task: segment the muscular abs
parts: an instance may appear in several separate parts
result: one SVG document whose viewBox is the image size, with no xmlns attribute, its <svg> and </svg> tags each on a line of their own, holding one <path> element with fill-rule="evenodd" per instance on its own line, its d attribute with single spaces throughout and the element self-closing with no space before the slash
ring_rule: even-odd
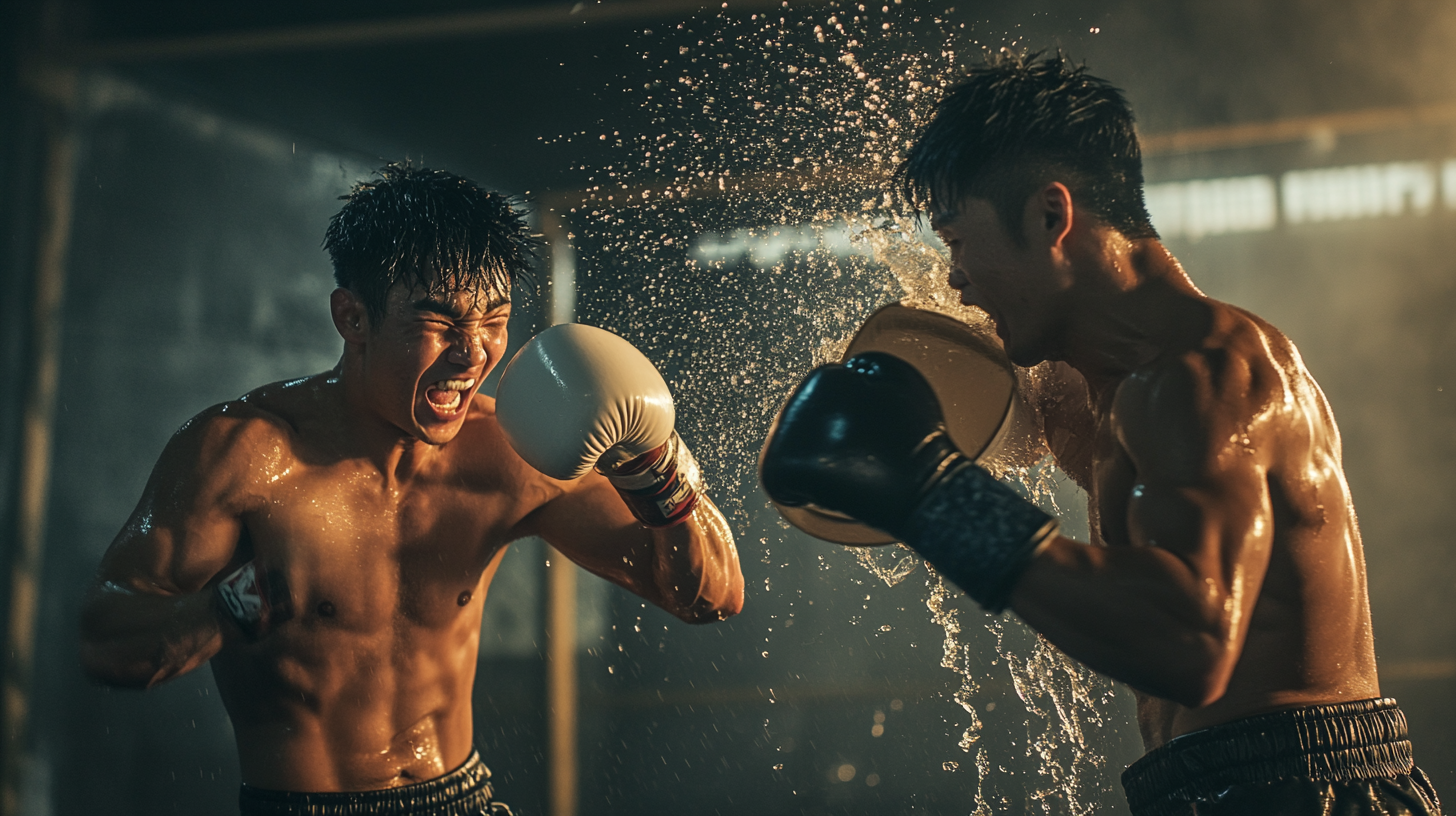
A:
<svg viewBox="0 0 1456 816">
<path fill-rule="evenodd" d="M 259 787 L 292 790 L 361 790 L 403 785 L 441 775 L 467 759 L 471 742 L 470 697 L 479 638 L 482 601 L 503 551 L 509 527 L 489 528 L 490 519 L 506 520 L 513 509 L 502 495 L 445 486 L 427 478 L 402 489 L 375 471 L 349 462 L 307 464 L 297 458 L 243 521 L 254 557 L 284 572 L 297 610 L 297 617 L 257 644 L 234 643 L 213 658 L 214 676 L 237 729 L 243 779 Z"/>
<path fill-rule="evenodd" d="M 500 436 L 488 399 L 480 398 L 460 434 L 448 447 L 412 446 L 385 464 L 364 455 L 353 441 L 364 431 L 341 418 L 336 389 L 326 375 L 288 386 L 271 386 L 203 414 L 180 431 L 163 454 L 135 514 L 107 553 L 83 614 L 83 662 L 94 677 L 118 685 L 154 685 L 209 660 L 236 733 L 244 782 L 260 788 L 304 791 L 366 790 L 405 784 L 440 776 L 468 758 L 472 733 L 470 704 L 483 602 L 496 567 L 524 518 L 564 491 L 519 460 Z M 215 613 L 211 587 L 224 575 L 248 561 L 283 575 L 295 616 L 252 641 Z M 624 508 L 604 525 L 631 520 Z"/>
<path fill-rule="evenodd" d="M 704 497 L 682 524 L 651 530 L 638 523 L 604 477 L 593 473 L 567 482 L 550 479 L 524 463 L 503 438 L 492 400 L 477 396 L 458 434 L 446 445 L 421 444 L 363 413 L 349 413 L 331 374 L 271 387 L 205 412 L 178 432 L 160 458 L 136 512 L 108 551 L 82 611 L 82 663 L 93 678 L 115 685 L 146 688 L 210 661 L 237 736 L 244 782 L 256 787 L 298 791 L 373 790 L 434 778 L 466 761 L 471 747 L 471 698 L 484 597 L 509 541 L 538 534 L 579 565 L 693 624 L 720 620 L 742 607 L 742 580 L 730 531 L 718 510 Z M 214 588 L 223 577 L 245 563 L 286 583 L 293 614 L 247 635 L 217 611 Z"/>
</svg>

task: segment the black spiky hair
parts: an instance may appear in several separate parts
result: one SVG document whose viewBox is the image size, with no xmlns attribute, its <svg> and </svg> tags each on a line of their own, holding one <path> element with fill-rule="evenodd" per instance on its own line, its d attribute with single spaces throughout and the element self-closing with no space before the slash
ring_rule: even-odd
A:
<svg viewBox="0 0 1456 816">
<path fill-rule="evenodd" d="M 967 196 L 989 201 L 1008 230 L 1019 239 L 1022 214 L 1028 197 L 1047 182 L 1062 181 L 1072 192 L 1076 202 L 1130 239 L 1157 237 L 1144 204 L 1141 154 L 1131 109 L 1120 90 L 1067 59 L 1060 51 L 1050 55 L 1005 49 L 990 53 L 950 90 L 896 172 L 901 191 L 916 209 L 952 210 Z"/>
<path fill-rule="evenodd" d="M 518 278 L 529 278 L 541 241 L 530 230 L 516 200 L 482 189 L 469 180 L 450 173 L 396 162 L 376 170 L 377 179 L 357 183 L 349 194 L 339 197 L 348 203 L 331 219 L 323 242 L 333 261 L 336 284 L 359 294 L 374 322 L 383 317 L 387 293 L 396 285 L 420 288 L 433 295 L 467 290 L 492 302 L 505 302 Z"/>
</svg>

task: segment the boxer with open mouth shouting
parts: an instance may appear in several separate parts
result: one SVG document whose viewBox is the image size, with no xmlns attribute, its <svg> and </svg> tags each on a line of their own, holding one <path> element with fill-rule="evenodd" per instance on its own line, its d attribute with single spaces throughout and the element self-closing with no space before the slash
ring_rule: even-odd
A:
<svg viewBox="0 0 1456 816">
<path fill-rule="evenodd" d="M 237 736 L 244 814 L 503 813 L 472 743 L 471 697 L 485 596 L 510 541 L 537 534 L 573 561 L 693 624 L 718 621 L 741 610 L 743 583 L 731 532 L 703 490 L 696 464 L 673 428 L 672 397 L 651 363 L 620 337 L 584 326 L 559 326 L 528 343 L 502 381 L 498 402 L 477 392 L 505 351 L 512 285 L 532 259 L 535 240 L 510 202 L 450 173 L 394 164 L 354 189 L 326 232 L 338 287 L 331 295 L 332 319 L 345 344 L 341 360 L 331 371 L 261 388 L 196 415 L 166 445 L 137 508 L 106 554 L 83 608 L 82 661 L 88 673 L 106 684 L 149 687 L 209 662 Z"/>
</svg>

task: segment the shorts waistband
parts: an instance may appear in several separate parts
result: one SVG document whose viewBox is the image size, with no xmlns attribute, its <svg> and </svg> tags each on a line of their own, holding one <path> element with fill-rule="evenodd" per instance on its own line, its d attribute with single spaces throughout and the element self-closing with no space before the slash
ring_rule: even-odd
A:
<svg viewBox="0 0 1456 816">
<path fill-rule="evenodd" d="M 1293 779 L 1340 781 L 1386 777 L 1412 773 L 1414 762 L 1404 714 L 1393 699 L 1383 698 L 1336 704 L 1304 707 L 1250 717 L 1179 736 L 1131 765 L 1121 776 L 1130 807 L 1136 813 L 1168 803 L 1198 801 L 1235 785 Z"/>
<path fill-rule="evenodd" d="M 263 789 L 243 784 L 240 794 L 241 816 L 479 816 L 483 814 L 511 815 L 504 804 L 492 801 L 493 791 L 489 781 L 491 774 L 476 750 L 472 750 L 470 757 L 458 768 L 440 777 L 415 784 L 379 790 L 347 792 L 300 792 Z"/>
</svg>

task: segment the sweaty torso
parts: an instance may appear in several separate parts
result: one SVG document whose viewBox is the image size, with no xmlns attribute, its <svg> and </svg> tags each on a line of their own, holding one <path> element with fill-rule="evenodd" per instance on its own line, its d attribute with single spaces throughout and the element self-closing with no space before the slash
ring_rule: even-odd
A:
<svg viewBox="0 0 1456 816">
<path fill-rule="evenodd" d="M 1138 694 L 1140 730 L 1148 750 L 1184 733 L 1271 710 L 1376 697 L 1378 690 L 1362 545 L 1342 466 L 1339 434 L 1329 405 L 1290 341 L 1258 317 L 1216 302 L 1213 329 L 1200 347 L 1188 352 L 1209 377 L 1196 397 L 1198 409 L 1217 419 L 1210 426 L 1225 428 L 1227 454 L 1254 457 L 1264 467 L 1274 528 L 1268 567 L 1250 618 L 1247 638 L 1225 694 L 1212 704 L 1194 709 L 1144 694 Z M 1128 511 L 1130 499 L 1139 488 L 1139 475 L 1122 441 L 1117 393 L 1140 375 L 1135 371 L 1122 384 L 1092 399 L 1096 425 L 1089 482 L 1097 543 L 1112 547 L 1134 546 Z M 1187 405 L 1161 404 L 1155 392 L 1147 400 L 1142 421 L 1157 421 L 1158 412 L 1189 410 Z M 1225 374 L 1245 366 L 1252 376 L 1246 381 Z M 1226 513 L 1258 512 L 1258 508 L 1225 507 Z"/>
<path fill-rule="evenodd" d="M 379 789 L 435 778 L 464 762 L 472 748 L 471 696 L 485 592 L 520 520 L 551 497 L 551 484 L 517 458 L 498 431 L 491 401 L 479 396 L 458 438 L 406 465 L 408 478 L 389 473 L 352 450 L 323 377 L 259 390 L 246 399 L 277 427 L 247 460 L 252 469 L 237 562 L 253 559 L 286 576 L 296 615 L 257 643 L 233 642 L 212 659 L 213 673 L 236 730 L 243 781 L 258 787 L 299 791 Z"/>
</svg>

